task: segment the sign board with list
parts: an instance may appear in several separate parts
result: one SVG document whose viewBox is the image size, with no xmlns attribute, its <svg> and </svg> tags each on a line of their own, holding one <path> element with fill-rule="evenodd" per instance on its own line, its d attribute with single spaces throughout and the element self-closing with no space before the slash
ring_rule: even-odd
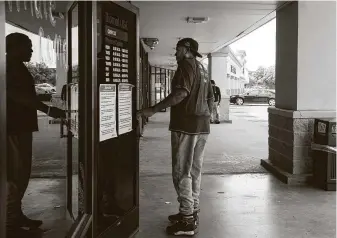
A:
<svg viewBox="0 0 337 238">
<path fill-rule="evenodd" d="M 119 135 L 132 131 L 132 89 L 134 86 L 130 84 L 122 83 L 118 85 L 118 133 Z"/>
<path fill-rule="evenodd" d="M 105 82 L 124 83 L 129 83 L 129 54 L 128 45 L 129 37 L 128 33 L 127 22 L 123 20 L 117 18 L 113 16 L 108 13 L 105 13 L 104 17 L 105 19 L 104 30 L 104 41 L 105 47 L 104 51 L 105 59 Z"/>
<path fill-rule="evenodd" d="M 116 85 L 112 84 L 101 84 L 99 88 L 99 111 L 100 109 L 99 117 L 100 139 L 100 141 L 104 141 L 112 138 L 117 137 L 116 124 Z"/>
</svg>

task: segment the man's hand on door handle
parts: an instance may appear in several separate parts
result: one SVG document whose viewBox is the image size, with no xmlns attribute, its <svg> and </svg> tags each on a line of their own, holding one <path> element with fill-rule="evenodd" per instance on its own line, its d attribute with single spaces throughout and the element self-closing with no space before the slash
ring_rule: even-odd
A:
<svg viewBox="0 0 337 238">
<path fill-rule="evenodd" d="M 138 111 L 136 115 L 136 116 L 138 120 L 142 117 L 148 118 L 149 117 L 153 116 L 155 113 L 154 109 L 152 108 L 154 107 L 148 107 L 150 108 L 146 108 Z"/>
<path fill-rule="evenodd" d="M 48 116 L 55 118 L 60 118 L 64 119 L 66 118 L 66 114 L 65 111 L 56 107 L 50 107 L 49 110 Z"/>
</svg>

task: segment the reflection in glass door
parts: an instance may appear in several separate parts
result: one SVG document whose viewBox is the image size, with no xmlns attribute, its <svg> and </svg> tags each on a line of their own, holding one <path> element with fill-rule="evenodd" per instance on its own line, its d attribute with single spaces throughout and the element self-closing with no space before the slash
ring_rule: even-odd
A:
<svg viewBox="0 0 337 238">
<path fill-rule="evenodd" d="M 91 122 L 92 118 L 91 86 L 92 78 L 91 72 L 92 68 L 92 58 L 87 54 L 91 51 L 92 25 L 93 3 L 88 1 L 76 1 L 68 8 L 67 15 L 67 21 L 68 51 L 69 52 L 68 61 L 69 68 L 67 78 L 67 84 L 65 85 L 67 100 L 67 120 L 68 130 L 67 134 L 68 142 L 67 165 L 67 209 L 69 214 L 75 222 L 69 234 L 72 237 L 87 237 L 85 234 L 89 235 L 92 218 L 91 198 L 92 194 L 91 180 L 92 140 Z"/>
<path fill-rule="evenodd" d="M 29 90 L 35 87 L 38 101 L 45 105 L 37 114 L 39 130 L 33 133 L 32 160 L 31 178 L 23 200 L 23 213 L 32 219 L 43 220 L 44 224 L 40 228 L 49 230 L 42 237 L 64 237 L 67 233 L 72 237 L 78 237 L 87 231 L 91 220 L 91 176 L 90 171 L 91 151 L 91 132 L 80 132 L 80 128 L 89 128 L 91 116 L 83 107 L 87 108 L 91 106 L 91 100 L 84 100 L 86 96 L 91 99 L 90 88 L 83 88 L 83 84 L 89 86 L 92 78 L 83 73 L 83 69 L 87 70 L 92 66 L 90 57 L 87 57 L 87 52 L 91 52 L 91 44 L 85 44 L 90 41 L 92 32 L 88 29 L 92 27 L 92 15 L 91 8 L 92 2 L 51 1 L 46 4 L 40 1 L 32 1 L 28 5 L 21 0 L 12 5 L 12 0 L 0 5 L 6 7 L 6 35 L 17 33 L 23 34 L 28 39 L 32 46 L 32 52 L 31 59 L 23 65 L 21 61 L 22 70 L 26 67 L 29 72 L 24 76 L 32 75 Z M 67 119 L 63 120 L 51 118 L 47 105 L 66 110 Z M 13 118 L 21 120 L 25 121 L 25 116 Z M 12 116 L 6 121 L 14 121 Z M 85 39 L 80 42 L 78 38 Z M 35 103 L 31 103 L 33 108 Z M 68 213 L 72 219 L 69 219 Z"/>
<path fill-rule="evenodd" d="M 79 66 L 78 33 L 78 6 L 76 2 L 70 10 L 68 14 L 69 37 L 70 53 L 69 57 L 71 69 L 68 72 L 67 90 L 68 126 L 68 143 L 67 166 L 67 208 L 71 217 L 75 220 L 83 213 L 83 186 L 83 164 L 79 160 L 79 112 L 80 114 L 79 107 Z"/>
<path fill-rule="evenodd" d="M 67 53 L 72 52 L 68 48 L 67 23 L 69 15 L 62 15 L 66 13 L 71 2 L 52 1 L 47 5 L 37 1 L 27 4 L 22 1 L 18 1 L 11 5 L 11 1 L 7 1 L 6 8 L 6 35 L 18 32 L 25 35 L 30 39 L 33 51 L 30 61 L 25 64 L 34 81 L 37 99 L 46 105 L 68 110 L 66 98 L 62 96 L 63 86 L 67 86 L 69 78 L 67 74 L 71 61 L 67 61 Z M 33 143 L 32 174 L 23 202 L 24 212 L 29 218 L 43 220 L 48 226 L 50 233 L 54 233 L 55 237 L 64 237 L 74 222 L 65 217 L 68 202 L 65 199 L 66 185 L 76 185 L 76 183 L 66 183 L 67 170 L 65 164 L 68 151 L 72 154 L 69 158 L 78 158 L 78 141 L 72 138 L 68 141 L 63 130 L 65 121 L 48 117 L 50 110 L 42 110 L 37 113 L 39 131 L 33 133 Z M 73 217 L 77 217 L 77 200 L 76 196 L 69 196 L 75 201 L 69 202 L 71 206 L 70 210 Z M 69 166 L 71 178 L 74 170 L 74 174 L 78 174 L 77 166 Z M 76 195 L 78 187 L 73 186 Z M 71 163 L 78 164 L 75 159 Z M 48 233 L 43 236 L 48 238 Z M 26 118 L 18 118 L 23 120 Z"/>
</svg>

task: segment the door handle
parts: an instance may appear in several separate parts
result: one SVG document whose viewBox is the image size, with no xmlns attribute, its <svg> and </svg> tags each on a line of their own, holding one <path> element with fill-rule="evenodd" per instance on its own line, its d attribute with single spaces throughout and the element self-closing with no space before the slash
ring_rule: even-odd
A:
<svg viewBox="0 0 337 238">
<path fill-rule="evenodd" d="M 66 123 L 65 119 L 61 119 L 60 128 L 60 138 L 64 138 L 68 136 L 67 134 L 64 134 L 64 127 L 66 124 Z"/>
<path fill-rule="evenodd" d="M 60 128 L 60 138 L 66 138 L 69 136 L 69 132 L 70 124 L 69 126 L 70 121 L 66 119 L 61 119 Z M 68 133 L 66 134 L 64 133 L 65 129 L 65 127 Z M 75 136 L 71 133 L 70 133 L 73 138 Z"/>
</svg>

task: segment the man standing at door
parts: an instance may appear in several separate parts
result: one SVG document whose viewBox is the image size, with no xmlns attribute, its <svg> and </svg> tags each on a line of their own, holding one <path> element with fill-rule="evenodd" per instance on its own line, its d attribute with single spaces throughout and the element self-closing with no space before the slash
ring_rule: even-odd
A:
<svg viewBox="0 0 337 238">
<path fill-rule="evenodd" d="M 11 33 L 6 38 L 6 68 L 7 90 L 7 185 L 8 189 L 7 204 L 7 237 L 32 237 L 32 232 L 22 228 L 26 227 L 32 229 L 37 228 L 42 225 L 42 221 L 38 220 L 33 220 L 24 215 L 22 209 L 22 201 L 30 179 L 32 160 L 32 133 L 38 130 L 37 110 L 44 112 L 50 116 L 56 118 L 65 118 L 65 111 L 54 107 L 50 107 L 38 100 L 36 95 L 34 79 L 23 62 L 30 62 L 32 54 L 32 43 L 28 36 L 20 33 Z"/>
<path fill-rule="evenodd" d="M 169 216 L 169 220 L 174 223 L 167 227 L 167 233 L 173 235 L 194 235 L 197 231 L 199 221 L 198 217 L 199 209 L 199 199 L 204 150 L 210 129 L 210 117 L 213 105 L 213 93 L 211 84 L 205 74 L 205 71 L 201 63 L 195 59 L 202 56 L 198 53 L 198 43 L 194 40 L 190 38 L 184 38 L 177 43 L 175 55 L 178 63 L 178 67 L 172 82 L 172 93 L 162 101 L 152 107 L 139 111 L 137 117 L 143 116 L 150 117 L 166 108 L 171 107 L 170 123 L 172 155 L 172 171 L 173 181 L 178 197 L 178 201 L 180 205 L 178 214 Z"/>
<path fill-rule="evenodd" d="M 213 112 L 211 116 L 211 123 L 213 123 L 220 124 L 219 115 L 219 110 L 221 99 L 221 92 L 219 87 L 217 87 L 214 80 L 211 80 L 212 87 L 214 95 Z"/>
</svg>

